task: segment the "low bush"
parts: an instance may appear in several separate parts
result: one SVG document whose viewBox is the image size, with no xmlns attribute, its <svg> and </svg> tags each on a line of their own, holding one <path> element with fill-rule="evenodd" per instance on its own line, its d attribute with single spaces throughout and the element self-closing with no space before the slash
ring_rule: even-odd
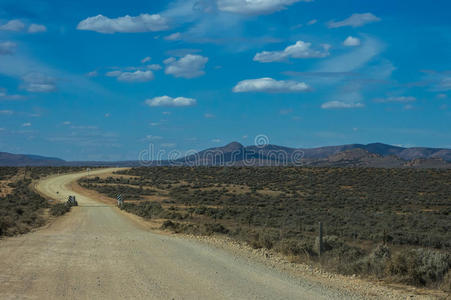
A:
<svg viewBox="0 0 451 300">
<path fill-rule="evenodd" d="M 121 208 L 122 209 L 128 212 L 135 214 L 144 218 L 150 219 L 153 217 L 157 217 L 161 214 L 162 214 L 164 210 L 159 202 L 150 201 L 146 201 L 138 204 L 132 203 L 127 203 L 127 202 L 122 205 Z"/>
<path fill-rule="evenodd" d="M 181 233 L 199 235 L 205 234 L 205 231 L 201 230 L 201 228 L 197 225 L 191 224 L 187 224 L 175 222 L 168 220 L 162 224 L 161 229 L 168 229 L 174 232 L 175 233 Z"/>
<path fill-rule="evenodd" d="M 0 236 L 4 235 L 9 236 L 25 233 L 36 227 L 40 226 L 45 223 L 41 215 L 44 208 L 48 207 L 47 200 L 36 193 L 30 188 L 31 179 L 20 180 L 9 183 L 9 187 L 13 188 L 12 192 L 0 198 Z"/>
<path fill-rule="evenodd" d="M 204 224 L 205 233 L 208 235 L 215 233 L 223 234 L 227 234 L 229 231 L 227 228 L 220 224 L 216 223 L 211 224 L 207 223 L 208 224 Z"/>
<path fill-rule="evenodd" d="M 286 255 L 294 256 L 298 256 L 306 258 L 309 258 L 317 256 L 317 252 L 314 250 L 314 246 L 312 241 L 307 240 L 287 239 L 279 242 L 275 247 L 276 250 Z"/>
<path fill-rule="evenodd" d="M 361 258 L 354 262 L 342 267 L 341 269 L 342 273 L 353 274 L 361 274 L 373 276 L 380 278 L 386 277 L 386 271 L 387 265 L 391 258 L 391 250 L 385 245 L 381 244 L 376 247 L 370 254 L 366 256 Z"/>
<path fill-rule="evenodd" d="M 434 286 L 443 281 L 451 266 L 451 257 L 449 253 L 444 253 L 434 250 L 419 248 L 420 249 L 404 250 L 398 252 L 389 262 L 387 268 L 388 274 L 395 276 L 403 282 L 417 285 L 430 286 Z"/>
<path fill-rule="evenodd" d="M 52 205 L 50 208 L 50 214 L 54 216 L 60 216 L 70 211 L 71 207 L 65 203 L 59 203 Z"/>
</svg>

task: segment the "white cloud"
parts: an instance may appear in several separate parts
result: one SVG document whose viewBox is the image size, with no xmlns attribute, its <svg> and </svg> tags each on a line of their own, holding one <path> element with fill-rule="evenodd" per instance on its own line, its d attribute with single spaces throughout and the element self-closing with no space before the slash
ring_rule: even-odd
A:
<svg viewBox="0 0 451 300">
<path fill-rule="evenodd" d="M 376 39 L 367 37 L 361 47 L 357 47 L 352 51 L 348 53 L 328 59 L 321 63 L 315 71 L 322 72 L 349 72 L 354 71 L 361 68 L 374 58 L 381 53 L 384 48 L 384 45 Z"/>
<path fill-rule="evenodd" d="M 268 14 L 285 9 L 288 6 L 301 1 L 305 2 L 309 2 L 313 0 L 217 0 L 217 6 L 219 10 L 238 14 L 253 15 Z"/>
<path fill-rule="evenodd" d="M 142 62 L 143 64 L 150 61 L 151 59 L 152 58 L 148 56 L 144 58 L 141 60 L 141 64 Z"/>
<path fill-rule="evenodd" d="M 439 92 L 446 92 L 451 90 L 451 72 L 449 71 L 440 71 L 428 70 L 424 70 L 423 73 L 426 73 L 426 78 L 425 76 L 424 82 L 428 83 L 430 87 L 430 91 Z"/>
<path fill-rule="evenodd" d="M 170 57 L 166 59 L 162 62 L 165 64 L 170 64 L 176 61 L 176 58 L 174 57 Z"/>
<path fill-rule="evenodd" d="M 7 24 L 0 25 L 0 31 L 20 31 L 24 29 L 25 27 L 24 23 L 23 23 L 19 20 L 12 20 L 6 23 Z"/>
<path fill-rule="evenodd" d="M 165 73 L 173 75 L 175 77 L 192 78 L 201 76 L 205 74 L 204 69 L 205 65 L 208 61 L 209 58 L 198 55 L 187 54 L 183 57 L 177 60 L 173 58 L 166 59 L 164 62 L 166 65 Z"/>
<path fill-rule="evenodd" d="M 64 123 L 63 121 L 63 125 L 69 125 L 72 123 L 69 121 L 65 121 Z"/>
<path fill-rule="evenodd" d="M 391 96 L 393 97 L 382 98 L 378 98 L 373 101 L 378 102 L 412 102 L 417 100 L 415 97 L 411 96 L 395 96 L 397 97 Z"/>
<path fill-rule="evenodd" d="M 86 74 L 86 76 L 90 77 L 94 77 L 98 76 L 98 71 L 94 70 L 95 71 L 92 71 Z"/>
<path fill-rule="evenodd" d="M 280 115 L 287 115 L 292 113 L 294 111 L 291 109 L 281 109 L 279 112 Z"/>
<path fill-rule="evenodd" d="M 436 97 L 439 99 L 446 99 L 447 97 L 447 95 L 442 93 L 441 94 L 437 94 Z"/>
<path fill-rule="evenodd" d="M 271 62 L 283 61 L 289 58 L 319 58 L 328 56 L 329 54 L 328 49 L 329 51 L 330 46 L 326 44 L 322 45 L 323 50 L 317 50 L 311 49 L 311 43 L 302 41 L 298 41 L 293 45 L 287 47 L 282 51 L 264 51 L 256 54 L 252 60 L 257 61 L 264 63 Z"/>
<path fill-rule="evenodd" d="M 331 21 L 328 23 L 328 27 L 331 28 L 335 28 L 347 26 L 356 27 L 360 27 L 370 23 L 377 22 L 382 20 L 371 13 L 366 13 L 358 14 L 360 13 L 355 13 L 346 19 L 342 21 L 334 22 L 336 21 Z"/>
<path fill-rule="evenodd" d="M 343 43 L 344 46 L 356 46 L 360 45 L 360 40 L 361 39 L 357 38 L 351 36 L 348 36 Z"/>
<path fill-rule="evenodd" d="M 122 72 L 117 78 L 118 81 L 131 82 L 146 82 L 154 79 L 154 77 L 153 72 L 149 70 L 147 71 L 142 71 L 138 70 L 134 72 Z"/>
<path fill-rule="evenodd" d="M 155 107 L 165 106 L 170 107 L 194 106 L 196 104 L 196 100 L 192 98 L 180 97 L 173 98 L 165 95 L 166 96 L 154 97 L 156 98 L 147 99 L 145 102 L 148 106 Z"/>
<path fill-rule="evenodd" d="M 174 41 L 179 40 L 181 39 L 181 35 L 180 32 L 175 32 L 177 33 L 173 33 L 163 38 L 166 40 Z"/>
<path fill-rule="evenodd" d="M 174 143 L 163 143 L 162 142 L 161 147 L 171 148 L 176 146 L 176 144 Z"/>
<path fill-rule="evenodd" d="M 119 76 L 122 72 L 117 70 L 115 71 L 110 71 L 105 74 L 106 76 L 111 77 L 115 77 Z"/>
<path fill-rule="evenodd" d="M 29 33 L 33 33 L 46 32 L 47 30 L 46 26 L 38 24 L 31 24 L 28 29 L 28 30 Z"/>
<path fill-rule="evenodd" d="M 221 141 L 221 139 L 212 139 L 211 141 L 214 143 L 220 143 Z"/>
<path fill-rule="evenodd" d="M 29 127 L 33 125 L 29 122 L 25 123 L 24 124 L 23 122 L 22 127 Z"/>
<path fill-rule="evenodd" d="M 147 69 L 152 70 L 158 70 L 162 69 L 161 65 L 157 64 L 150 64 L 152 65 L 147 65 Z"/>
<path fill-rule="evenodd" d="M 0 42 L 0 55 L 9 55 L 14 54 L 14 53 L 16 49 L 16 43 L 8 41 L 4 42 Z"/>
<path fill-rule="evenodd" d="M 88 30 L 97 32 L 110 34 L 118 32 L 127 33 L 157 31 L 168 30 L 168 25 L 166 19 L 158 14 L 144 14 L 134 17 L 127 15 L 123 17 L 113 18 L 109 18 L 99 14 L 99 15 L 82 20 L 77 27 L 78 30 Z"/>
<path fill-rule="evenodd" d="M 438 90 L 442 91 L 446 91 L 451 90 L 451 77 L 446 77 L 441 79 L 438 85 Z"/>
<path fill-rule="evenodd" d="M 215 118 L 215 115 L 210 113 L 206 113 L 205 112 L 204 117 L 208 119 Z"/>
<path fill-rule="evenodd" d="M 8 91 L 6 89 L 2 88 L 0 88 L 0 100 L 18 100 L 26 98 L 22 95 L 16 94 L 8 94 Z"/>
<path fill-rule="evenodd" d="M 339 101 L 332 101 L 324 103 L 321 106 L 322 109 L 337 109 L 356 108 L 360 108 L 364 107 L 364 104 L 360 103 L 351 103 Z"/>
<path fill-rule="evenodd" d="M 24 83 L 20 87 L 30 92 L 52 92 L 56 90 L 55 80 L 51 77 L 40 73 L 32 72 L 34 73 L 29 73 L 22 78 L 23 82 Z"/>
<path fill-rule="evenodd" d="M 13 113 L 13 111 L 11 110 L 0 110 L 0 115 L 12 115 Z"/>
<path fill-rule="evenodd" d="M 317 19 L 313 19 L 309 21 L 308 20 L 307 25 L 312 25 L 317 23 L 318 22 Z"/>
<path fill-rule="evenodd" d="M 160 140 L 164 138 L 160 136 L 148 135 L 147 135 L 145 139 L 148 140 Z"/>
<path fill-rule="evenodd" d="M 99 127 L 90 125 L 84 126 L 86 125 L 83 125 L 79 126 L 73 126 L 69 127 L 72 129 L 83 130 L 90 130 L 99 129 L 97 128 Z"/>
<path fill-rule="evenodd" d="M 111 77 L 116 77 L 118 81 L 129 82 L 146 82 L 154 79 L 154 76 L 153 72 L 149 70 L 145 71 L 137 70 L 133 72 L 125 72 L 117 70 L 113 71 L 110 71 L 105 74 L 106 76 Z"/>
<path fill-rule="evenodd" d="M 306 83 L 302 82 L 290 81 L 277 81 L 271 78 L 262 78 L 258 79 L 250 79 L 241 81 L 233 88 L 233 92 L 237 93 L 242 92 L 270 92 L 274 93 L 297 92 L 301 92 L 306 91 L 310 88 Z"/>
</svg>

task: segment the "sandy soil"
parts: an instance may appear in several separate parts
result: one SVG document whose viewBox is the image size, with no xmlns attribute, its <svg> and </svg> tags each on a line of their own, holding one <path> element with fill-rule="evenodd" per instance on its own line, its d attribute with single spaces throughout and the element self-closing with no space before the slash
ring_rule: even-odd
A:
<svg viewBox="0 0 451 300">
<path fill-rule="evenodd" d="M 36 187 L 38 191 L 52 198 L 63 200 L 69 195 L 76 195 L 80 207 L 75 207 L 65 216 L 58 218 L 47 227 L 25 235 L 6 239 L 0 241 L 0 299 L 7 299 L 214 299 L 335 299 L 358 298 L 356 295 L 326 287 L 313 281 L 297 279 L 253 260 L 203 242 L 172 235 L 164 235 L 151 232 L 145 226 L 122 213 L 115 207 L 83 195 L 70 189 L 72 182 L 87 174 L 87 172 L 52 177 L 42 180 Z M 112 169 L 90 171 L 90 175 L 113 171 Z"/>
</svg>

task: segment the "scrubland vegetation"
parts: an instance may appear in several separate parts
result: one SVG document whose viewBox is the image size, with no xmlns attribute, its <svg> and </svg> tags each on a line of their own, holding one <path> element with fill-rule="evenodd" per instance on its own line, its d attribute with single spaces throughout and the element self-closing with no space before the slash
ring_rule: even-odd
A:
<svg viewBox="0 0 451 300">
<path fill-rule="evenodd" d="M 357 274 L 421 286 L 437 287 L 450 291 L 451 277 L 449 270 L 451 266 L 451 170 L 439 170 L 354 168 L 236 167 L 154 167 L 150 168 L 134 168 L 106 178 L 92 177 L 81 180 L 80 185 L 114 197 L 120 192 L 125 202 L 123 209 L 146 218 L 164 219 L 162 228 L 178 232 L 207 235 L 216 233 L 225 234 L 243 241 L 256 248 L 268 248 L 288 255 L 293 261 L 320 264 L 327 269 L 346 274 Z M 318 252 L 318 221 L 324 224 L 324 241 L 322 256 Z"/>
<path fill-rule="evenodd" d="M 50 214 L 57 216 L 62 215 L 71 209 L 64 204 L 49 204 L 48 200 L 44 198 L 34 191 L 31 186 L 32 181 L 51 174 L 74 172 L 84 168 L 60 167 L 32 167 L 28 168 L 8 167 L 0 167 L 0 186 L 1 190 L 0 197 L 0 236 L 10 236 L 25 233 L 36 227 L 42 226 L 45 222 L 43 216 L 45 209 L 50 208 Z"/>
</svg>

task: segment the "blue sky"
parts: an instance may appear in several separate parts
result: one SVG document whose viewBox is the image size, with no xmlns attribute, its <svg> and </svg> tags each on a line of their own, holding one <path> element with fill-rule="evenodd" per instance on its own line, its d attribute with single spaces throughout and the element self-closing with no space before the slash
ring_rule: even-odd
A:
<svg viewBox="0 0 451 300">
<path fill-rule="evenodd" d="M 151 144 L 155 152 L 199 150 L 237 141 L 246 145 L 253 144 L 255 136 L 265 134 L 271 143 L 294 147 L 310 147 L 339 144 L 381 142 L 406 146 L 451 147 L 451 26 L 449 1 L 327 1 L 277 0 L 81 1 L 1 0 L 0 5 L 0 151 L 55 156 L 70 160 L 115 160 L 134 159 Z"/>
</svg>

